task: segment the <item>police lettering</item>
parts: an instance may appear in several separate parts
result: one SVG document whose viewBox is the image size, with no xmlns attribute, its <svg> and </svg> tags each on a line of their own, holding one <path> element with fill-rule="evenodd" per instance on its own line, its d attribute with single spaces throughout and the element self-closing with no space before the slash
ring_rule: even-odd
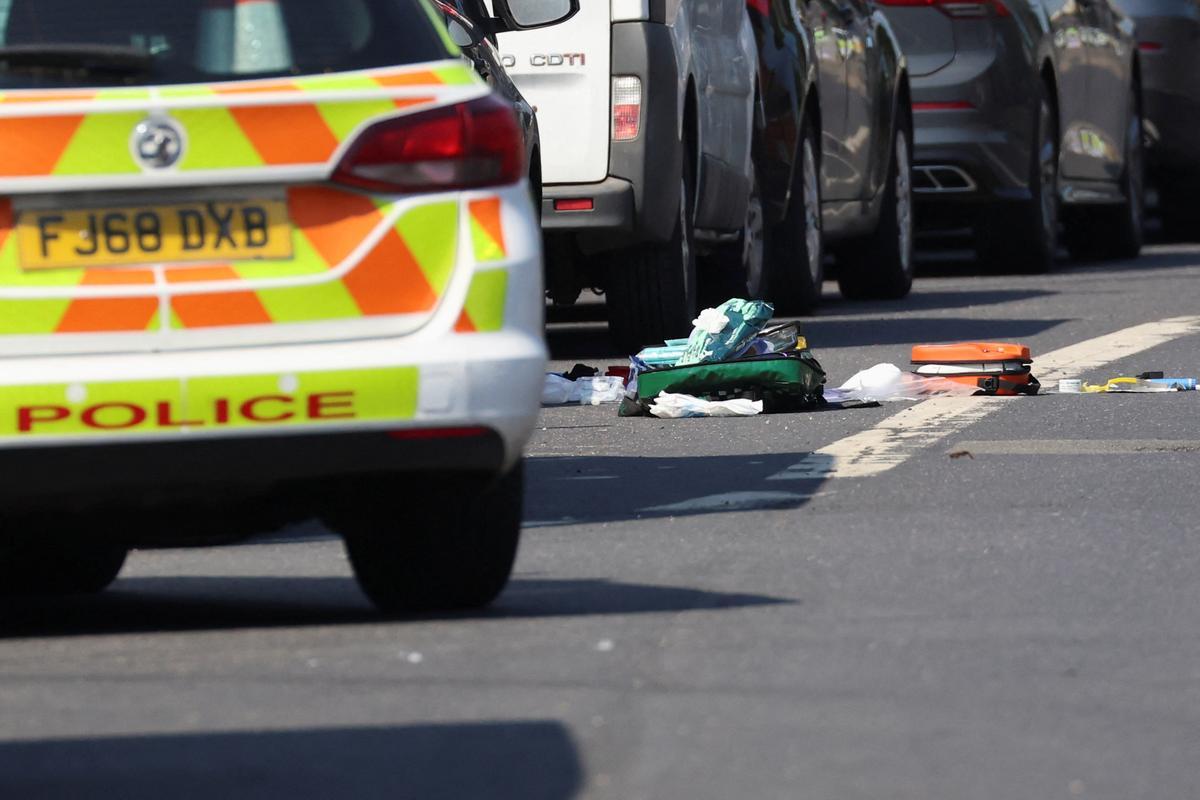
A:
<svg viewBox="0 0 1200 800">
<path fill-rule="evenodd" d="M 145 403 L 113 401 L 72 407 L 54 404 L 21 406 L 16 409 L 16 430 L 22 434 L 67 433 L 81 429 L 88 431 L 119 431 L 136 429 L 218 428 L 239 425 L 261 425 L 298 422 L 353 419 L 357 417 L 354 391 L 336 391 L 299 395 L 264 395 L 245 398 L 215 398 L 206 408 L 193 410 L 189 416 L 184 416 L 174 403 L 167 401 Z"/>
</svg>

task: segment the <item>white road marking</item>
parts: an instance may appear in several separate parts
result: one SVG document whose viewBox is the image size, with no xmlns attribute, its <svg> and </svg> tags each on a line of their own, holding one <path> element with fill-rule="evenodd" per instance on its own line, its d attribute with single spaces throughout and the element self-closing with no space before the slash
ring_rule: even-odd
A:
<svg viewBox="0 0 1200 800">
<path fill-rule="evenodd" d="M 1034 373 L 1044 385 L 1051 386 L 1061 378 L 1077 378 L 1105 365 L 1150 349 L 1180 337 L 1200 331 L 1200 316 L 1184 316 L 1139 325 L 1062 348 L 1039 357 L 1035 355 Z"/>
<path fill-rule="evenodd" d="M 1146 455 L 1172 453 L 1200 453 L 1200 441 L 1140 439 L 1136 440 L 1092 440 L 1043 439 L 1031 440 L 963 441 L 955 443 L 953 450 L 965 451 L 973 455 Z"/>
<path fill-rule="evenodd" d="M 866 477 L 881 474 L 903 463 L 919 451 L 938 443 L 1003 407 L 1006 402 L 1022 402 L 1023 398 L 934 398 L 909 407 L 871 428 L 837 441 L 810 454 L 793 466 L 772 476 L 767 480 L 793 480 Z M 1034 373 L 1044 385 L 1050 386 L 1061 377 L 1076 377 L 1118 360 L 1147 350 L 1177 338 L 1200 331 L 1200 316 L 1185 316 L 1138 325 L 1078 343 L 1034 358 Z"/>
<path fill-rule="evenodd" d="M 642 513 L 667 514 L 679 514 L 730 511 L 741 511 L 778 508 L 795 506 L 811 499 L 815 495 L 778 491 L 741 491 L 701 496 L 675 503 L 639 509 Z"/>
</svg>

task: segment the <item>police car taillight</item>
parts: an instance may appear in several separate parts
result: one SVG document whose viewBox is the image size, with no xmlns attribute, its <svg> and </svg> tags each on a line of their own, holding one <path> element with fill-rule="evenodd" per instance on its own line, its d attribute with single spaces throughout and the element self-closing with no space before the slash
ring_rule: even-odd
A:
<svg viewBox="0 0 1200 800">
<path fill-rule="evenodd" d="M 517 118 L 512 106 L 494 95 L 475 100 L 405 116 L 375 124 L 362 133 L 346 152 L 333 177 L 336 182 L 372 191 L 391 193 L 426 192 L 477 188 L 515 183 L 525 176 L 524 148 Z"/>
</svg>

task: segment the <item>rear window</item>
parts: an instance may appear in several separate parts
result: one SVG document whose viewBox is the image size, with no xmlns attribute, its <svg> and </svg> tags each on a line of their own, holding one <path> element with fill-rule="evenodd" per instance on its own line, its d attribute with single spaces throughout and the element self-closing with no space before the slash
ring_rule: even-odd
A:
<svg viewBox="0 0 1200 800">
<path fill-rule="evenodd" d="M 100 0 L 0 0 L 0 88 L 52 88 L 104 85 L 155 85 L 317 74 L 445 59 L 450 53 L 420 0 Z"/>
</svg>

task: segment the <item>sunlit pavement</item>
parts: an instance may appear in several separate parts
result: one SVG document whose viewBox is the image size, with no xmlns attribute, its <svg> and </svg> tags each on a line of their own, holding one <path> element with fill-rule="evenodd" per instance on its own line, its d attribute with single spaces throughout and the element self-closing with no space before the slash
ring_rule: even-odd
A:
<svg viewBox="0 0 1200 800">
<path fill-rule="evenodd" d="M 985 400 L 986 410 L 948 422 L 913 406 L 920 424 L 906 427 L 892 419 L 912 404 L 736 419 L 620 419 L 613 406 L 546 408 L 530 448 L 527 528 L 513 583 L 490 611 L 461 617 L 388 621 L 376 617 L 355 588 L 338 542 L 313 523 L 274 533 L 264 542 L 211 550 L 138 553 L 112 591 L 98 599 L 7 602 L 0 632 L 0 797 L 46 797 L 715 798 L 1180 798 L 1194 796 L 1200 773 L 1199 498 L 1200 394 L 1161 395 L 1071 396 Z M 944 258 L 930 265 L 905 303 L 843 303 L 830 282 L 821 314 L 802 323 L 833 384 L 880 361 L 905 365 L 913 343 L 987 339 L 1028 343 L 1036 356 L 1098 341 L 1091 379 L 1150 370 L 1200 376 L 1200 247 L 1160 245 L 1133 263 L 1065 265 L 1049 276 L 979 276 L 974 266 Z M 550 341 L 555 367 L 623 365 L 604 337 L 602 305 L 551 311 Z"/>
</svg>

